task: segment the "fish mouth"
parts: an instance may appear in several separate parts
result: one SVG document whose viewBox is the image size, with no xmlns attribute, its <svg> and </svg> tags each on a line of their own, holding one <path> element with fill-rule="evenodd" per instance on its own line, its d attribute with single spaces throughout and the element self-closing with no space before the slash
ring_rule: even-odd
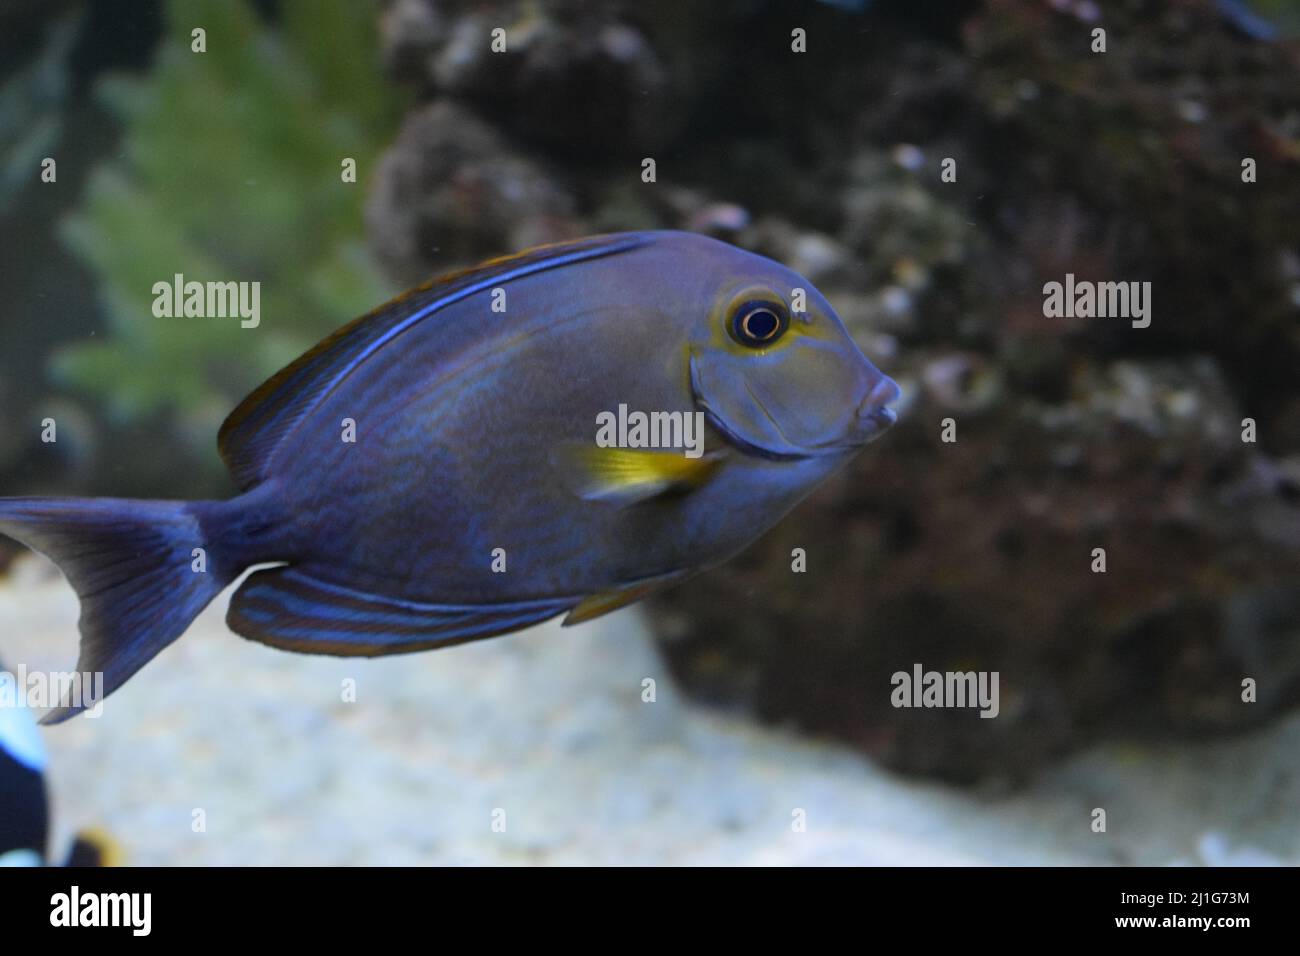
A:
<svg viewBox="0 0 1300 956">
<path fill-rule="evenodd" d="M 901 397 L 901 388 L 890 378 L 881 375 L 880 380 L 875 384 L 860 403 L 855 414 L 857 428 L 855 436 L 858 444 L 864 444 L 873 440 L 896 423 L 899 414 L 891 405 Z"/>
<path fill-rule="evenodd" d="M 897 421 L 897 412 L 886 404 L 880 404 L 879 387 L 861 403 L 856 411 L 851 437 L 807 446 L 791 446 L 781 452 L 745 439 L 728 426 L 727 422 L 704 402 L 698 403 L 705 413 L 706 419 L 723 437 L 727 442 L 746 454 L 772 461 L 796 461 L 849 453 L 859 449 L 885 432 Z M 889 380 L 889 402 L 898 398 L 898 388 Z M 770 418 L 770 413 L 754 395 L 755 404 Z"/>
<path fill-rule="evenodd" d="M 890 406 L 900 398 L 901 391 L 898 385 L 889 377 L 882 377 L 857 406 L 849 437 L 814 446 L 813 453 L 826 454 L 849 452 L 859 449 L 879 437 L 897 422 L 898 412 Z"/>
<path fill-rule="evenodd" d="M 898 418 L 898 412 L 887 403 L 897 400 L 899 392 L 898 388 L 891 380 L 888 384 L 887 397 L 883 398 L 878 394 L 879 388 L 872 393 L 859 407 L 856 412 L 857 436 L 861 444 L 873 440 L 896 423 Z"/>
<path fill-rule="evenodd" d="M 756 417 L 753 422 L 747 421 L 744 412 L 736 423 L 729 421 L 724 409 L 710 400 L 697 353 L 692 349 L 690 367 L 691 392 L 697 409 L 703 412 L 706 420 L 725 442 L 748 456 L 774 461 L 793 462 L 815 458 L 845 455 L 857 450 L 886 430 L 896 421 L 897 415 L 888 405 L 899 397 L 901 391 L 892 380 L 875 371 L 878 377 L 851 411 L 845 409 L 847 421 L 837 429 L 834 438 L 806 443 L 791 440 L 765 401 L 760 389 L 753 387 L 747 378 L 743 379 L 744 403 Z"/>
<path fill-rule="evenodd" d="M 809 447 L 809 455 L 831 455 L 857 451 L 880 436 L 896 422 L 898 414 L 891 408 L 880 408 L 865 414 L 859 414 L 851 437 L 815 445 Z"/>
<path fill-rule="evenodd" d="M 858 430 L 856 438 L 856 444 L 864 444 L 873 440 L 878 437 L 895 424 L 897 420 L 897 412 L 891 407 L 880 407 L 865 413 L 859 412 L 858 419 Z"/>
</svg>

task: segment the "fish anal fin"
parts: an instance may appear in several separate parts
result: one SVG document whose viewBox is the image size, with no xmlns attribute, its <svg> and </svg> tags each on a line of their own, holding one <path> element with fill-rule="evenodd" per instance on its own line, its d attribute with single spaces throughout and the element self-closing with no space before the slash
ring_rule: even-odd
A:
<svg viewBox="0 0 1300 956">
<path fill-rule="evenodd" d="M 686 578 L 690 572 L 678 571 L 641 580 L 628 585 L 611 588 L 589 595 L 570 611 L 563 621 L 562 626 L 567 627 L 586 622 L 625 607 L 640 600 L 657 591 L 670 586 Z"/>
<path fill-rule="evenodd" d="M 499 635 L 540 623 L 573 607 L 576 599 L 569 597 L 480 605 L 427 604 L 361 592 L 326 581 L 301 568 L 289 566 L 255 572 L 245 580 L 232 599 L 226 620 L 231 629 L 242 636 L 283 650 L 337 656 L 380 656 L 443 647 Z"/>
</svg>

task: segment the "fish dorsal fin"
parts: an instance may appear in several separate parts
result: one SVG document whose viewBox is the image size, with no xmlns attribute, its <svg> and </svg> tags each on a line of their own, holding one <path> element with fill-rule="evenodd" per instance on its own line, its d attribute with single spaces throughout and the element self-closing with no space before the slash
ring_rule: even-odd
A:
<svg viewBox="0 0 1300 956">
<path fill-rule="evenodd" d="M 351 371 L 392 340 L 440 310 L 485 289 L 546 270 L 631 250 L 648 241 L 643 234 L 628 233 L 600 236 L 537 247 L 515 255 L 491 260 L 472 268 L 446 275 L 409 291 L 338 330 L 261 385 L 228 416 L 219 433 L 219 452 L 242 490 L 247 490 L 265 480 L 274 450 L 312 408 L 324 399 Z"/>
</svg>

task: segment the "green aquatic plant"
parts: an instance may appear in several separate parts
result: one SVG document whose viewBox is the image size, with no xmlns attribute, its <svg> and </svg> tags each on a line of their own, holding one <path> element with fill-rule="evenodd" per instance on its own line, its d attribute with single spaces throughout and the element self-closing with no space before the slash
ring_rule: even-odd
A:
<svg viewBox="0 0 1300 956">
<path fill-rule="evenodd" d="M 7 212 L 16 197 L 32 180 L 32 169 L 40 169 L 44 158 L 51 156 L 63 134 L 65 110 L 71 86 L 69 60 L 81 18 L 77 11 L 60 18 L 52 27 L 47 38 L 28 63 L 0 82 L 0 214 Z"/>
<path fill-rule="evenodd" d="M 115 157 L 94 172 L 78 211 L 63 224 L 63 237 L 97 274 L 108 323 L 108 336 L 73 343 L 56 354 L 53 369 L 58 380 L 96 395 L 113 419 L 131 424 L 162 413 L 192 423 L 218 419 L 246 392 L 333 329 L 371 307 L 394 291 L 363 243 L 364 184 L 379 152 L 391 139 L 401 112 L 401 96 L 379 71 L 374 5 L 343 0 L 284 5 L 273 23 L 263 19 L 246 0 L 170 0 L 153 68 L 143 77 L 110 76 L 96 91 L 124 123 L 123 141 Z M 249 329 L 237 318 L 156 316 L 154 286 L 179 274 L 187 281 L 260 283 L 260 324 Z M 346 159 L 356 160 L 357 183 L 343 181 Z"/>
</svg>

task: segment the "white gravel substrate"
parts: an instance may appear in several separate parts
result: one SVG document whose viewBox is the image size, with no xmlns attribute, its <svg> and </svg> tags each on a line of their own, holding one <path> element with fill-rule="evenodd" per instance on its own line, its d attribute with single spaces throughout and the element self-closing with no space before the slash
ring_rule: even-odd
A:
<svg viewBox="0 0 1300 956">
<path fill-rule="evenodd" d="M 1300 862 L 1300 716 L 1247 738 L 1161 748 L 1103 747 L 1073 758 L 1013 795 L 984 796 L 896 777 L 853 753 L 687 705 L 674 689 L 635 609 L 567 631 L 552 623 L 524 633 L 436 652 L 371 661 L 311 657 L 278 652 L 234 636 L 224 628 L 224 596 L 175 644 L 105 703 L 103 716 L 44 729 L 61 842 L 75 829 L 94 826 L 111 832 L 136 864 L 992 864 Z M 77 604 L 71 590 L 47 561 L 24 558 L 0 586 L 0 657 L 10 668 L 69 669 L 75 659 Z M 1091 809 L 1107 809 L 1108 833 L 1091 833 Z M 643 679 L 657 680 L 657 702 L 642 702 Z M 346 679 L 356 680 L 356 703 L 341 700 Z M 807 816 L 804 833 L 791 827 L 797 808 Z M 194 811 L 203 810 L 207 829 L 194 832 Z"/>
</svg>

